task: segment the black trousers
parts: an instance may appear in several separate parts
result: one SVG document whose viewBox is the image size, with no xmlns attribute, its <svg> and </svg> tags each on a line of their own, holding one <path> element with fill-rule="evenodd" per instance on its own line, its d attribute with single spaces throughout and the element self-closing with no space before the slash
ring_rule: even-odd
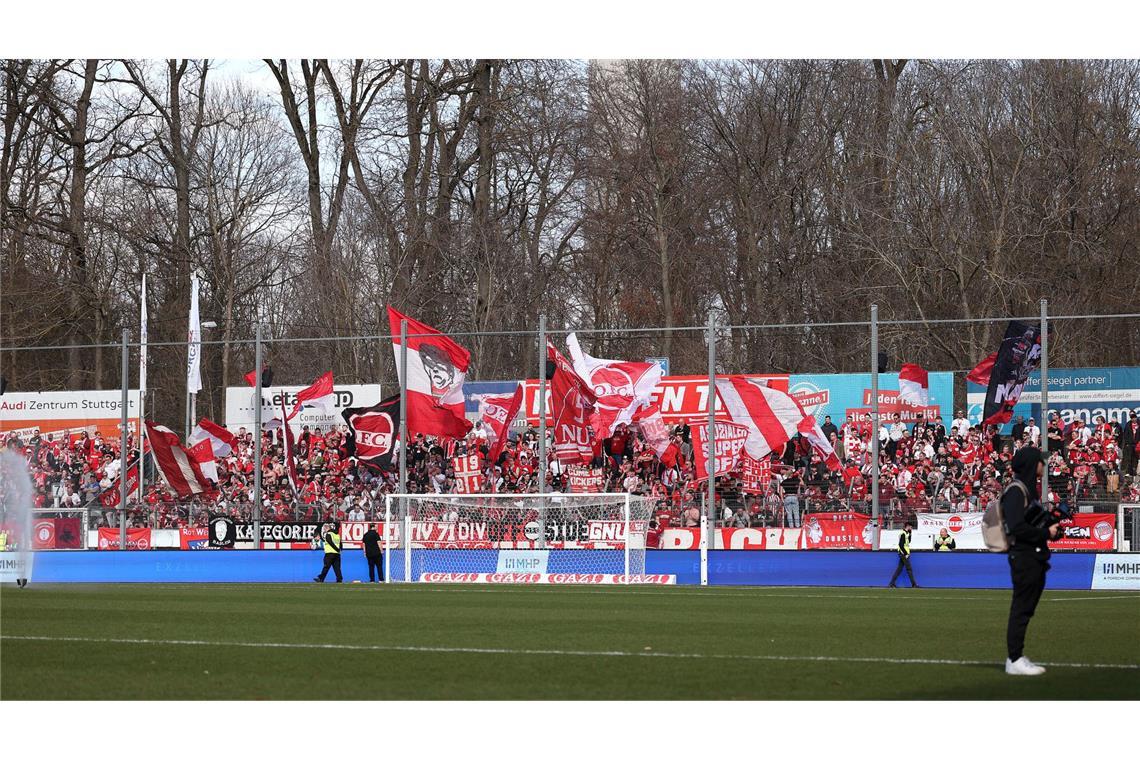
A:
<svg viewBox="0 0 1140 760">
<path fill-rule="evenodd" d="M 382 554 L 373 556 L 371 555 L 366 555 L 366 559 L 368 567 L 369 581 L 372 582 L 377 579 L 382 583 L 384 580 Z"/>
<path fill-rule="evenodd" d="M 1023 654 L 1026 631 L 1044 589 L 1049 564 L 1043 552 L 1037 552 L 1030 548 L 1025 550 L 1012 550 L 1008 553 L 1013 591 L 1007 629 L 1007 642 L 1008 656 L 1011 661 L 1019 659 Z"/>
<path fill-rule="evenodd" d="M 337 582 L 342 582 L 343 578 L 341 568 L 341 555 L 338 553 L 325 553 L 322 570 L 318 577 L 319 580 L 323 582 L 328 573 L 329 569 L 332 568 L 336 577 Z"/>
<path fill-rule="evenodd" d="M 895 585 L 904 567 L 910 580 L 912 586 L 917 586 L 910 561 L 909 556 L 898 553 L 899 560 L 890 582 L 891 587 Z"/>
</svg>

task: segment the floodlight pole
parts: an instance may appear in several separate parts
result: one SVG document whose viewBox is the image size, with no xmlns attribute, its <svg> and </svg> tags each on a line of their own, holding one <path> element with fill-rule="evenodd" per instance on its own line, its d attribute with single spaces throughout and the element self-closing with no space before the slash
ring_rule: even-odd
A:
<svg viewBox="0 0 1140 760">
<path fill-rule="evenodd" d="M 545 530 L 546 504 L 541 495 L 545 493 L 548 467 L 546 443 L 547 427 L 546 402 L 547 385 L 546 374 L 546 320 L 545 315 L 540 315 L 538 338 L 539 360 L 539 392 L 538 396 L 539 414 L 539 434 L 538 438 L 539 454 L 539 467 L 538 490 L 540 495 L 539 504 L 539 534 L 537 548 L 546 549 Z M 506 429 L 503 435 L 508 435 Z"/>
<path fill-rule="evenodd" d="M 255 329 L 255 350 L 254 419 L 254 484 L 252 512 L 253 546 L 255 550 L 260 549 L 260 513 L 262 501 L 262 405 L 263 387 L 262 383 L 263 367 L 262 324 L 259 319 Z"/>
<path fill-rule="evenodd" d="M 880 429 L 879 408 L 878 343 L 878 304 L 871 304 L 870 340 L 872 437 L 871 444 L 872 456 L 871 473 L 872 507 L 872 550 L 878 550 L 880 541 L 880 494 L 879 487 L 880 465 L 880 445 L 879 441 Z"/>
<path fill-rule="evenodd" d="M 120 485 L 119 513 L 120 531 L 120 550 L 127 550 L 127 535 L 126 514 L 128 491 L 128 448 L 129 356 L 128 346 L 129 332 L 125 327 L 122 331 L 121 344 L 121 409 L 120 432 L 120 471 L 119 475 Z"/>
<path fill-rule="evenodd" d="M 1041 432 L 1041 451 L 1047 463 L 1049 449 L 1048 444 L 1048 331 L 1047 299 L 1043 297 L 1040 301 L 1040 330 L 1041 352 L 1040 375 L 1041 391 L 1040 401 L 1042 423 Z M 1041 481 L 1041 496 L 1042 502 L 1047 509 L 1049 505 L 1049 472 L 1048 464 L 1046 464 Z"/>
<path fill-rule="evenodd" d="M 708 585 L 708 551 L 715 547 L 715 474 L 716 466 L 715 453 L 716 349 L 714 316 L 710 313 L 708 319 L 707 333 L 708 355 L 707 425 L 707 445 L 706 456 L 708 475 L 705 515 L 705 539 L 701 545 L 701 585 Z"/>
</svg>

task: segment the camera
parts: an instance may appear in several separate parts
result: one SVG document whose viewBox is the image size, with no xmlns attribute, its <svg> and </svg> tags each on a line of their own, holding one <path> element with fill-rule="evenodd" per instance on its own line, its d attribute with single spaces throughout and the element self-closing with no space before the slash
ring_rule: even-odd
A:
<svg viewBox="0 0 1140 760">
<path fill-rule="evenodd" d="M 1033 526 L 1046 530 L 1051 526 L 1058 524 L 1065 520 L 1071 520 L 1072 512 L 1069 506 L 1063 501 L 1047 509 L 1039 502 L 1035 501 L 1026 512 L 1026 522 Z"/>
</svg>

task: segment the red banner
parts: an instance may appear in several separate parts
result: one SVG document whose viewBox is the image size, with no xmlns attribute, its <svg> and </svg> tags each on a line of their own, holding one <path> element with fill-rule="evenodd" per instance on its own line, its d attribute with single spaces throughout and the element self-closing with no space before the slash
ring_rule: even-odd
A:
<svg viewBox="0 0 1140 760">
<path fill-rule="evenodd" d="M 1069 520 L 1062 521 L 1060 525 L 1063 535 L 1055 541 L 1049 542 L 1052 549 L 1076 549 L 1110 551 L 1115 549 L 1116 515 L 1108 513 L 1077 513 Z"/>
<path fill-rule="evenodd" d="M 869 517 L 855 512 L 836 512 L 832 513 L 814 513 L 804 516 L 800 540 L 801 548 L 808 549 L 871 549 L 872 531 Z"/>
<path fill-rule="evenodd" d="M 150 549 L 152 545 L 151 528 L 130 528 L 127 532 L 127 550 L 143 550 Z M 120 532 L 118 528 L 99 528 L 98 549 L 103 550 L 118 550 L 120 546 Z"/>
<path fill-rule="evenodd" d="M 452 461 L 455 474 L 455 494 L 475 494 L 480 492 L 482 481 L 479 456 L 474 454 L 456 457 Z"/>
<path fill-rule="evenodd" d="M 745 493 L 751 493 L 755 494 L 764 493 L 767 489 L 772 477 L 772 466 L 770 458 L 765 457 L 761 462 L 754 459 L 743 452 L 738 463 L 742 482 L 741 490 Z"/>
<path fill-rule="evenodd" d="M 55 520 L 52 518 L 36 520 L 33 524 L 32 529 L 32 548 L 36 550 L 51 549 L 56 548 L 56 531 Z"/>
<path fill-rule="evenodd" d="M 39 550 L 60 549 L 75 549 L 82 548 L 82 520 L 76 516 L 66 518 L 45 518 L 35 520 L 32 531 L 33 539 L 33 549 Z"/>
<path fill-rule="evenodd" d="M 755 550 L 764 550 L 769 532 L 777 535 L 783 532 L 779 529 L 751 528 L 719 528 L 714 531 L 714 549 Z M 671 528 L 663 531 L 659 547 L 663 549 L 686 550 L 699 548 L 701 539 L 701 528 Z"/>
<path fill-rule="evenodd" d="M 209 549 L 209 529 L 205 527 L 183 527 L 179 529 L 180 548 L 183 550 L 188 550 Z M 128 542 L 131 540 L 128 535 Z"/>
<path fill-rule="evenodd" d="M 717 422 L 715 428 L 714 454 L 715 458 L 714 473 L 717 477 L 725 475 L 735 468 L 748 435 L 748 430 L 746 426 L 730 422 Z M 709 476 L 707 464 L 708 425 L 693 427 L 693 454 L 695 469 L 695 481 L 707 480 Z"/>
<path fill-rule="evenodd" d="M 570 465 L 567 470 L 569 478 L 570 492 L 575 493 L 602 493 L 605 479 L 602 469 L 576 465 Z"/>
</svg>

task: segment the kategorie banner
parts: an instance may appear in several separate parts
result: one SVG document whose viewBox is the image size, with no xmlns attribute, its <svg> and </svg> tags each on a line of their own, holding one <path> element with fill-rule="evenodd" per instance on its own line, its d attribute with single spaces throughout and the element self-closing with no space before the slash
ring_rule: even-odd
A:
<svg viewBox="0 0 1140 760">
<path fill-rule="evenodd" d="M 813 513 L 804 517 L 801 535 L 801 549 L 871 549 L 873 534 L 869 517 L 858 513 L 850 512 L 837 512 L 835 513 Z"/>
<path fill-rule="evenodd" d="M 127 550 L 146 550 L 152 548 L 152 537 L 150 528 L 130 528 L 127 532 Z M 116 528 L 99 528 L 98 535 L 98 550 L 117 550 L 121 548 L 120 537 L 120 530 Z"/>
</svg>

